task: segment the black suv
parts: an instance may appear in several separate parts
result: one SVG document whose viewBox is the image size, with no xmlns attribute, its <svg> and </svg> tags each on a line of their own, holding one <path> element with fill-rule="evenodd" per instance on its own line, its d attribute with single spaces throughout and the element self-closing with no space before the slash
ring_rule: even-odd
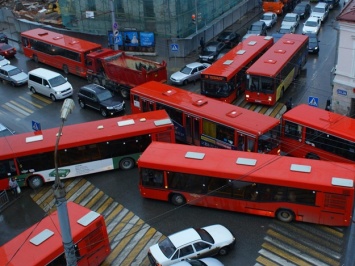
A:
<svg viewBox="0 0 355 266">
<path fill-rule="evenodd" d="M 8 37 L 6 36 L 7 35 L 1 32 L 0 33 L 0 43 L 4 43 L 8 44 Z"/>
<path fill-rule="evenodd" d="M 267 35 L 267 27 L 264 21 L 257 21 L 253 23 L 252 23 L 249 28 L 247 34 L 253 34 L 265 36 Z"/>
<path fill-rule="evenodd" d="M 225 31 L 221 33 L 217 39 L 217 41 L 225 43 L 226 45 L 227 46 L 231 48 L 235 46 L 239 42 L 240 38 L 240 35 L 238 33 L 229 31 Z"/>
<path fill-rule="evenodd" d="M 211 63 L 215 61 L 219 54 L 225 47 L 226 46 L 225 43 L 216 41 L 211 41 L 213 42 L 208 43 L 205 47 L 201 52 L 199 56 L 200 62 L 206 62 Z"/>
<path fill-rule="evenodd" d="M 80 88 L 78 95 L 78 101 L 81 108 L 85 108 L 86 106 L 90 107 L 99 111 L 103 117 L 107 117 L 109 115 L 113 115 L 125 111 L 125 103 L 123 99 L 119 96 L 115 95 L 110 91 L 99 85 L 95 84 L 89 84 Z"/>
<path fill-rule="evenodd" d="M 297 4 L 293 11 L 291 12 L 298 14 L 302 19 L 307 18 L 308 18 L 311 12 L 311 7 L 309 3 L 305 2 L 300 2 L 302 3 Z"/>
</svg>

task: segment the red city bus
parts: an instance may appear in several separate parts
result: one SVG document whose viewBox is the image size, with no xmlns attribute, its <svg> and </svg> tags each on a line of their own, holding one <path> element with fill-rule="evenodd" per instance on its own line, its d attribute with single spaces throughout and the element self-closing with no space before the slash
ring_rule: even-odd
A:
<svg viewBox="0 0 355 266">
<path fill-rule="evenodd" d="M 263 216 L 274 217 L 284 222 L 299 221 L 335 226 L 348 226 L 352 220 L 354 192 L 355 165 L 306 159 L 293 157 L 215 149 L 187 145 L 152 142 L 139 159 L 138 163 L 140 179 L 139 186 L 141 195 L 146 198 L 168 201 L 179 206 L 186 204 Z"/>
<path fill-rule="evenodd" d="M 286 154 L 297 157 L 301 157 L 331 161 L 355 163 L 355 120 L 351 118 L 303 104 L 295 107 L 289 111 L 283 114 L 282 120 L 281 141 L 281 151 Z"/>
<path fill-rule="evenodd" d="M 300 73 L 307 61 L 308 53 L 308 36 L 297 34 L 285 34 L 247 70 L 248 85 L 246 89 L 245 96 L 246 101 L 256 103 L 272 106 L 279 100 L 293 81 Z"/>
<path fill-rule="evenodd" d="M 131 90 L 131 109 L 133 113 L 147 112 L 153 110 L 165 109 L 174 123 L 175 127 L 176 140 L 182 143 L 219 148 L 277 154 L 279 151 L 279 131 L 280 121 L 278 119 L 255 112 L 230 104 L 161 83 L 153 81 L 136 87 Z"/>
<path fill-rule="evenodd" d="M 240 95 L 245 91 L 246 83 L 246 77 L 245 73 L 249 66 L 250 66 L 268 49 L 273 45 L 273 38 L 269 36 L 251 36 L 240 43 L 221 58 L 219 59 L 201 73 L 201 94 L 210 97 L 218 99 L 225 102 L 232 103 Z"/>
<path fill-rule="evenodd" d="M 64 126 L 58 149 L 58 158 L 59 174 L 61 179 L 72 178 L 78 176 L 106 171 L 120 168 L 126 170 L 134 167 L 139 156 L 152 141 L 158 141 L 175 142 L 174 125 L 164 110 L 154 112 L 132 115 Z M 29 186 L 34 189 L 40 187 L 46 182 L 54 181 L 55 177 L 54 162 L 54 152 L 58 127 L 37 132 L 31 132 L 0 138 L 0 190 L 9 189 L 9 177 L 15 177 L 20 186 Z"/>
<path fill-rule="evenodd" d="M 0 247 L 0 265 L 14 266 L 27 265 L 66 265 L 66 262 L 59 223 L 58 212 L 55 211 L 19 235 Z M 68 212 L 70 225 L 78 266 L 100 265 L 108 256 L 111 250 L 105 221 L 103 216 L 96 212 L 72 202 L 68 202 Z"/>
<path fill-rule="evenodd" d="M 29 30 L 21 33 L 22 46 L 25 56 L 31 58 L 36 62 L 41 62 L 46 64 L 63 70 L 66 74 L 71 73 L 86 78 L 87 67 L 86 64 L 86 55 L 94 51 L 101 49 L 101 45 L 99 44 L 72 37 L 40 28 Z"/>
</svg>

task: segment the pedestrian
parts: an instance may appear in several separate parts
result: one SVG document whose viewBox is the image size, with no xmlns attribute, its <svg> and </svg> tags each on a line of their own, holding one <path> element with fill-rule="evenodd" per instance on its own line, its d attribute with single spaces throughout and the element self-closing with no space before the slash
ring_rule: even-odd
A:
<svg viewBox="0 0 355 266">
<path fill-rule="evenodd" d="M 286 103 L 286 109 L 287 107 L 286 111 L 288 111 L 292 109 L 292 96 Z"/>
<path fill-rule="evenodd" d="M 201 36 L 200 43 L 201 51 L 203 51 L 205 46 L 204 38 L 202 37 Z"/>
<path fill-rule="evenodd" d="M 11 177 L 9 181 L 9 186 L 13 193 L 17 198 L 18 194 L 18 190 L 17 192 L 18 184 L 15 178 L 13 177 Z"/>
</svg>

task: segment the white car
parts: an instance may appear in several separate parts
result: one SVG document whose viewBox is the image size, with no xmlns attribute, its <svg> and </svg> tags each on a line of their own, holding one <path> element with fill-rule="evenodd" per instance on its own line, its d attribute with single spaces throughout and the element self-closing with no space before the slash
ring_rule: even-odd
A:
<svg viewBox="0 0 355 266">
<path fill-rule="evenodd" d="M 321 2 L 320 2 L 313 8 L 310 16 L 313 17 L 317 17 L 321 19 L 321 22 L 323 22 L 327 19 L 329 12 L 329 5 L 327 3 Z"/>
<path fill-rule="evenodd" d="M 28 75 L 20 69 L 18 67 L 11 65 L 7 65 L 0 67 L 0 79 L 1 81 L 4 80 L 13 86 L 20 86 L 28 82 Z"/>
<path fill-rule="evenodd" d="M 303 27 L 302 34 L 318 34 L 321 26 L 321 19 L 316 17 L 309 17 L 306 22 L 305 22 Z"/>
<path fill-rule="evenodd" d="M 294 27 L 296 30 L 299 24 L 300 18 L 300 16 L 298 14 L 294 13 L 287 13 L 284 18 L 281 25 L 290 25 L 294 26 Z"/>
<path fill-rule="evenodd" d="M 209 257 L 209 258 L 194 259 L 190 260 L 185 260 L 174 264 L 171 266 L 223 266 L 225 265 L 218 260 L 214 258 Z"/>
<path fill-rule="evenodd" d="M 277 20 L 277 14 L 273 12 L 267 12 L 263 14 L 261 19 L 260 20 L 260 21 L 264 21 L 267 27 L 270 28 L 274 26 L 276 24 Z"/>
<path fill-rule="evenodd" d="M 283 34 L 291 33 L 291 34 L 295 33 L 296 30 L 294 25 L 281 25 L 280 29 L 279 29 L 278 33 Z"/>
<path fill-rule="evenodd" d="M 193 259 L 220 254 L 218 255 L 226 255 L 230 249 L 234 246 L 236 240 L 232 233 L 225 227 L 219 224 L 218 224 L 200 228 L 189 228 L 173 234 L 169 236 L 159 243 L 154 245 L 149 248 L 148 257 L 151 264 L 152 265 L 168 266 L 181 261 L 193 258 Z"/>
<path fill-rule="evenodd" d="M 11 62 L 4 57 L 5 56 L 0 55 L 0 67 L 7 65 L 11 64 L 9 63 Z"/>
<path fill-rule="evenodd" d="M 201 75 L 201 72 L 210 66 L 211 65 L 207 63 L 203 63 L 195 62 L 193 63 L 187 64 L 187 65 L 180 69 L 180 71 L 173 73 L 170 77 L 170 81 L 174 84 L 181 85 L 185 85 L 189 83 L 200 79 Z"/>
</svg>

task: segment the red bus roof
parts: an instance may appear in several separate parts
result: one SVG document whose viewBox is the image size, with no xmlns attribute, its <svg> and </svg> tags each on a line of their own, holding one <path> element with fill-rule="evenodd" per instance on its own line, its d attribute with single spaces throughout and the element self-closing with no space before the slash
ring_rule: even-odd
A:
<svg viewBox="0 0 355 266">
<path fill-rule="evenodd" d="M 38 40 L 71 50 L 79 52 L 84 52 L 96 50 L 101 48 L 100 44 L 95 43 L 80 39 L 65 35 L 40 28 L 29 30 L 21 33 L 21 35 L 29 38 Z"/>
<path fill-rule="evenodd" d="M 270 77 L 275 77 L 283 68 L 287 63 L 292 56 L 308 41 L 308 36 L 299 34 L 285 34 L 265 53 L 247 70 L 247 74 L 254 75 Z"/>
<path fill-rule="evenodd" d="M 212 149 L 207 147 L 191 146 L 187 145 L 152 142 L 138 160 L 138 167 L 142 167 L 201 175 L 221 177 L 228 179 L 277 185 L 288 186 L 313 190 L 322 190 L 336 193 L 343 194 L 344 186 L 332 185 L 332 181 L 346 181 L 346 187 L 353 189 L 353 182 L 355 178 L 355 164 L 350 164 L 329 162 L 302 158 L 273 155 L 228 150 L 224 149 Z M 199 155 L 204 155 L 203 159 L 195 159 Z M 163 162 L 160 158 L 164 158 Z M 332 178 L 339 178 L 335 180 Z"/>
<path fill-rule="evenodd" d="M 226 77 L 227 79 L 226 81 L 233 77 L 233 76 L 247 65 L 247 64 L 273 44 L 273 38 L 269 36 L 251 36 L 240 43 L 221 58 L 212 64 L 213 65 L 206 69 L 202 73 L 202 77 L 205 75 L 217 76 Z"/>
<path fill-rule="evenodd" d="M 355 120 L 352 118 L 331 112 L 304 104 L 295 107 L 282 115 L 284 120 L 292 121 L 298 124 L 304 125 L 311 128 L 316 129 L 329 134 L 338 136 L 348 140 L 355 141 Z"/>
<path fill-rule="evenodd" d="M 165 128 L 170 128 L 174 126 L 165 110 L 160 110 L 151 112 L 124 116 L 116 118 L 112 118 L 89 122 L 64 126 L 59 144 L 59 149 L 63 149 L 75 146 L 85 145 L 104 141 L 108 141 L 120 138 L 124 138 L 140 134 L 148 134 L 161 131 Z M 7 137 L 0 138 L 0 160 L 32 154 L 38 152 L 46 152 L 54 150 L 58 128 L 53 128 L 35 132 L 30 132 L 21 134 L 17 134 Z M 119 126 L 118 122 L 124 123 L 129 121 L 135 124 L 129 123 L 125 126 Z M 162 125 L 156 125 L 157 120 Z M 28 140 L 33 140 L 32 142 Z"/>
<path fill-rule="evenodd" d="M 0 265 L 45 265 L 52 260 L 64 252 L 59 223 L 57 210 L 19 235 L 0 247 Z M 91 232 L 91 228 L 87 226 L 84 226 L 78 223 L 78 220 L 90 212 L 91 210 L 73 202 L 68 202 L 68 212 L 70 219 L 70 227 L 74 243 L 78 241 Z M 46 229 L 51 230 L 54 234 L 39 244 L 34 244 L 30 241 L 39 234 Z M 100 219 L 104 222 L 103 218 Z"/>
<path fill-rule="evenodd" d="M 278 125 L 280 122 L 278 119 L 255 112 L 230 104 L 210 98 L 188 91 L 154 81 L 151 81 L 143 84 L 131 89 L 131 95 L 137 94 L 147 99 L 153 99 L 153 100 L 173 107 L 177 109 L 183 110 L 187 113 L 195 115 L 233 128 L 237 128 L 246 133 L 251 134 L 256 136 L 261 135 Z"/>
</svg>

